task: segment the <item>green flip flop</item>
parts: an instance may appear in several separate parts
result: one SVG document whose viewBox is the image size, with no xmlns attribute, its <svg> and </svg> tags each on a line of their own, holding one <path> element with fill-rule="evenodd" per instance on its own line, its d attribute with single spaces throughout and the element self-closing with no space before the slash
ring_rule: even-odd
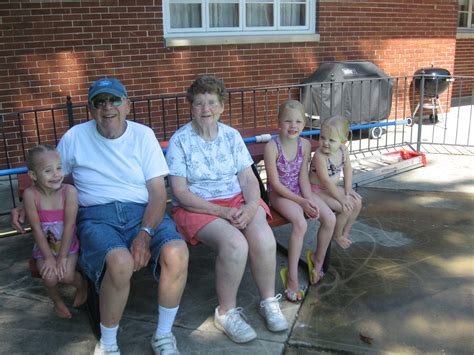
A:
<svg viewBox="0 0 474 355">
<path fill-rule="evenodd" d="M 309 283 L 312 285 L 317 284 L 324 276 L 325 275 L 323 271 L 322 270 L 320 271 L 318 276 L 319 276 L 317 280 L 313 280 L 314 270 L 314 266 L 313 262 L 311 258 L 312 254 L 312 251 L 308 249 L 306 252 L 306 259 L 308 267 L 308 269 Z"/>
<path fill-rule="evenodd" d="M 287 267 L 280 269 L 280 275 L 282 282 L 282 284 L 285 290 L 284 291 L 286 298 L 291 302 L 297 302 L 295 303 L 302 301 L 305 296 L 306 287 L 301 287 L 299 291 L 297 292 L 288 288 L 287 285 L 287 277 L 288 269 Z"/>
</svg>

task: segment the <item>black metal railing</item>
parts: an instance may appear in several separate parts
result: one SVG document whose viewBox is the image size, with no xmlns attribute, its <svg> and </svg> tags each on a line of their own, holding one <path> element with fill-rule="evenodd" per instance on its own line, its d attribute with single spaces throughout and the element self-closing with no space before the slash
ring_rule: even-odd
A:
<svg viewBox="0 0 474 355">
<path fill-rule="evenodd" d="M 340 114 L 348 117 L 354 129 L 349 145 L 352 153 L 369 153 L 392 150 L 407 144 L 420 152 L 424 145 L 447 145 L 459 147 L 472 147 L 473 114 L 474 92 L 467 92 L 463 87 L 472 88 L 474 77 L 426 77 L 422 74 L 415 76 L 333 81 L 320 83 L 236 89 L 231 90 L 221 121 L 241 130 L 256 128 L 275 128 L 277 124 L 277 113 L 279 105 L 287 99 L 303 100 L 306 110 L 307 122 L 306 135 L 316 136 L 320 123 L 327 111 L 329 115 Z M 23 164 L 26 151 L 37 144 L 48 143 L 56 145 L 61 137 L 71 126 L 89 120 L 88 106 L 84 103 L 76 104 L 71 97 L 67 97 L 65 105 L 56 107 L 0 114 L 1 155 L 0 162 L 0 183 L 7 185 L 8 194 L 4 192 L 2 200 L 12 200 L 1 205 L 0 216 L 7 214 L 11 207 L 16 205 L 16 174 L 26 172 Z M 159 141 L 167 141 L 176 130 L 190 120 L 190 109 L 184 94 L 146 98 L 132 98 L 132 110 L 128 118 L 152 127 Z M 450 82 L 446 91 L 438 92 L 441 82 Z M 425 95 L 425 83 L 430 80 L 430 95 Z M 316 91 L 316 96 L 302 95 L 308 91 Z M 382 96 L 390 98 L 390 106 L 383 100 Z M 315 106 L 305 101 L 314 99 Z M 366 117 L 367 111 L 376 118 Z M 374 95 L 374 91 L 379 91 L 379 95 Z M 460 150 L 463 155 L 466 150 Z"/>
</svg>

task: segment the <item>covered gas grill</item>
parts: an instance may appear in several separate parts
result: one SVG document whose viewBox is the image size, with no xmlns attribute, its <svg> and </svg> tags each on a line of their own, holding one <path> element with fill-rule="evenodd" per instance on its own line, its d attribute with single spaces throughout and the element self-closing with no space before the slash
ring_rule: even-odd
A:
<svg viewBox="0 0 474 355">
<path fill-rule="evenodd" d="M 393 80 L 389 79 L 385 73 L 374 64 L 370 62 L 334 62 L 330 63 L 324 63 L 313 74 L 303 81 L 304 86 L 302 90 L 301 101 L 305 107 L 306 112 L 312 126 L 316 119 L 316 125 L 331 116 L 336 115 L 341 115 L 347 118 L 351 125 L 357 125 L 378 122 L 388 118 L 391 111 L 393 88 Z M 380 138 L 385 131 L 380 127 L 375 127 L 370 130 L 371 137 Z"/>
<path fill-rule="evenodd" d="M 439 96 L 447 90 L 451 81 L 453 81 L 450 73 L 447 69 L 439 68 L 430 68 L 426 68 L 417 70 L 414 75 L 415 88 L 421 96 L 421 85 L 423 75 L 424 77 L 424 100 L 428 100 L 428 104 L 424 104 L 424 108 L 431 109 L 431 113 L 429 117 L 430 122 L 434 123 L 438 122 L 438 107 L 442 116 L 444 113 L 443 108 Z M 418 103 L 412 116 L 415 117 L 420 107 L 420 103 Z"/>
</svg>

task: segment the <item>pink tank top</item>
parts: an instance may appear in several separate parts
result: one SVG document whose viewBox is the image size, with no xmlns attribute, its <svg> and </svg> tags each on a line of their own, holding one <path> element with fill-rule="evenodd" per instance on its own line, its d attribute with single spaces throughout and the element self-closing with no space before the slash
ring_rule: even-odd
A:
<svg viewBox="0 0 474 355">
<path fill-rule="evenodd" d="M 303 158 L 302 145 L 302 141 L 300 137 L 298 137 L 298 144 L 296 157 L 291 161 L 289 161 L 285 158 L 282 150 L 280 141 L 278 136 L 274 138 L 278 151 L 278 156 L 276 161 L 276 165 L 280 182 L 291 191 L 297 195 L 301 195 L 299 183 L 299 177 L 301 169 Z M 269 192 L 273 190 L 270 183 L 267 184 L 267 189 Z"/>
<path fill-rule="evenodd" d="M 34 187 L 35 199 L 35 203 L 40 221 L 41 227 L 48 241 L 48 243 L 54 256 L 57 256 L 60 250 L 61 240 L 64 228 L 64 208 L 59 210 L 41 210 L 41 197 L 39 192 Z M 74 229 L 73 239 L 70 247 L 69 254 L 77 253 L 79 249 L 79 243 L 76 235 L 75 228 Z M 33 249 L 33 258 L 44 258 L 38 245 L 35 242 Z M 66 200 L 66 193 L 69 185 L 64 185 L 61 192 L 64 207 Z"/>
</svg>

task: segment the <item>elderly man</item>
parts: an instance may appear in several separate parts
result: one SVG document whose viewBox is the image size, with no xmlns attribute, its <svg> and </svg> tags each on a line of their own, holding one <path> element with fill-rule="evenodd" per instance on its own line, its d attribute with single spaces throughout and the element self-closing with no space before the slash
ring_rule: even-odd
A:
<svg viewBox="0 0 474 355">
<path fill-rule="evenodd" d="M 116 79 L 103 78 L 94 82 L 89 89 L 88 99 L 92 120 L 72 127 L 61 139 L 58 146 L 65 175 L 71 174 L 78 192 L 79 210 L 77 220 L 77 228 L 81 246 L 79 263 L 82 269 L 95 285 L 100 299 L 101 338 L 95 349 L 95 354 L 120 354 L 117 342 L 117 332 L 129 294 L 131 276 L 149 263 L 158 284 L 158 326 L 150 341 L 155 354 L 178 354 L 176 340 L 171 331 L 187 278 L 188 252 L 186 244 L 176 230 L 174 223 L 165 212 L 166 194 L 164 178 L 168 173 L 168 167 L 152 129 L 126 119 L 131 107 L 125 87 Z M 12 213 L 14 227 L 21 231 L 18 209 Z"/>
</svg>

